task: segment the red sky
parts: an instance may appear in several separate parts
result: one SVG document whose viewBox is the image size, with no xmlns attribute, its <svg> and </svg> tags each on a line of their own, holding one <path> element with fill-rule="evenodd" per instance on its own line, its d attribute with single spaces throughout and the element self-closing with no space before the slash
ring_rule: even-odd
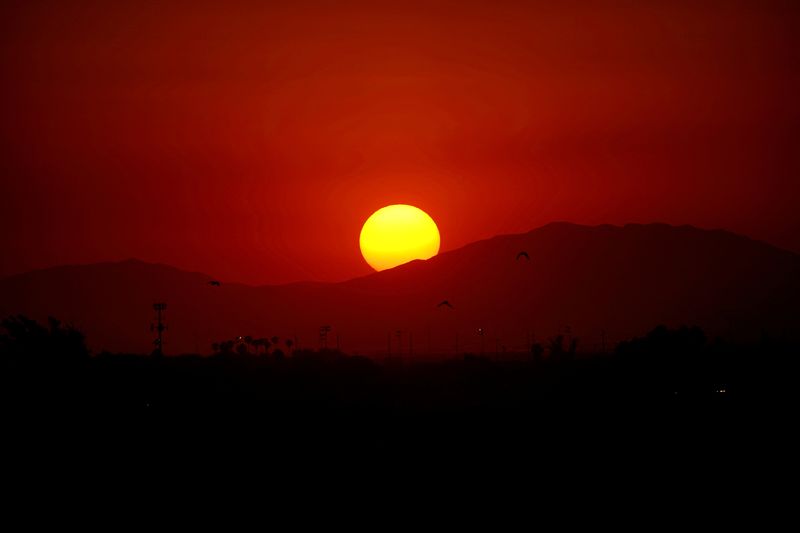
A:
<svg viewBox="0 0 800 533">
<path fill-rule="evenodd" d="M 406 2 L 287 2 L 280 8 L 261 2 L 68 2 L 3 2 L 0 12 L 0 276 L 46 266 L 136 257 L 249 283 L 344 279 L 371 272 L 358 251 L 358 232 L 372 211 L 389 203 L 410 203 L 427 211 L 439 223 L 443 251 L 500 233 L 522 232 L 557 219 L 589 224 L 657 221 L 729 229 L 800 252 L 800 10 L 788 2 L 543 2 Z"/>
</svg>

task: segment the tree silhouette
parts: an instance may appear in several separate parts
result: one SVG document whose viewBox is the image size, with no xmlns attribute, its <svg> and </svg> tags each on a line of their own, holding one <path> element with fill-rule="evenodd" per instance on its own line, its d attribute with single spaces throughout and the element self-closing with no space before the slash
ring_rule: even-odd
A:
<svg viewBox="0 0 800 533">
<path fill-rule="evenodd" d="M 578 341 L 578 337 L 572 337 L 569 342 L 569 346 L 565 355 L 569 359 L 574 359 L 576 353 Z"/>
<path fill-rule="evenodd" d="M 258 338 L 259 344 L 259 345 L 263 347 L 264 351 L 264 355 L 266 355 L 269 353 L 269 349 L 272 344 L 267 338 L 260 338 L 259 340 Z"/>
<path fill-rule="evenodd" d="M 570 336 L 568 345 L 565 347 L 565 335 L 559 334 L 550 339 L 548 345 L 551 359 L 559 361 L 565 361 L 574 359 L 577 350 L 578 338 Z"/>
<path fill-rule="evenodd" d="M 544 347 L 540 343 L 536 342 L 531 345 L 531 353 L 532 359 L 536 362 L 542 361 L 544 351 Z"/>
<path fill-rule="evenodd" d="M 234 347 L 235 344 L 233 340 L 227 340 L 220 343 L 220 354 L 225 355 L 232 355 Z"/>
<path fill-rule="evenodd" d="M 0 335 L 0 352 L 12 358 L 22 358 L 34 356 L 57 363 L 66 363 L 87 358 L 89 354 L 83 333 L 71 325 L 64 326 L 59 320 L 49 316 L 47 327 L 41 325 L 37 322 L 22 315 L 16 315 L 5 319 L 0 322 L 0 326 L 6 333 Z"/>
<path fill-rule="evenodd" d="M 548 344 L 548 348 L 550 355 L 551 359 L 558 360 L 562 359 L 565 352 L 563 344 L 564 342 L 564 336 L 560 334 L 554 337 L 550 338 Z"/>
</svg>

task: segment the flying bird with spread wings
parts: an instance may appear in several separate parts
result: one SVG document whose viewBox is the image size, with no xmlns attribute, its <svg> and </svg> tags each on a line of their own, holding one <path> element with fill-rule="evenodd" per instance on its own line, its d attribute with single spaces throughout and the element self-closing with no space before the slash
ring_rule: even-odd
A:
<svg viewBox="0 0 800 533">
<path fill-rule="evenodd" d="M 448 300 L 444 300 L 438 304 L 436 308 L 445 306 L 450 308 L 453 309 L 453 307 Z"/>
<path fill-rule="evenodd" d="M 212 280 L 208 282 L 208 285 L 217 287 L 221 286 L 221 282 L 216 280 Z"/>
<path fill-rule="evenodd" d="M 529 254 L 525 251 L 521 251 L 517 254 L 516 259 L 519 260 L 520 258 L 524 258 L 530 261 L 530 259 Z"/>
</svg>

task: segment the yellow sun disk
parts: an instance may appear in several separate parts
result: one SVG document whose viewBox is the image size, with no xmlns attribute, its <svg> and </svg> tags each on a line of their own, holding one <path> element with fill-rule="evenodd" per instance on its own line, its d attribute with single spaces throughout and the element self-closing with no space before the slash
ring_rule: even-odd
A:
<svg viewBox="0 0 800 533">
<path fill-rule="evenodd" d="M 364 224 L 360 237 L 361 252 L 368 264 L 378 271 L 387 269 L 417 259 L 427 259 L 436 255 L 440 246 L 440 236 L 437 226 L 430 216 L 418 208 L 408 205 L 399 204 L 385 207 L 372 214 Z"/>
</svg>

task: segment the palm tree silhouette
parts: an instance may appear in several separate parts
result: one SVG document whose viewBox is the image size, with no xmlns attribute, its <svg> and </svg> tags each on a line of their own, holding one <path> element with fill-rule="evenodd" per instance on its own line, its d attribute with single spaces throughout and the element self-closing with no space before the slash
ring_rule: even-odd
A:
<svg viewBox="0 0 800 533">
<path fill-rule="evenodd" d="M 254 340 L 254 345 L 257 346 L 256 351 L 258 355 L 259 351 L 258 347 L 263 347 L 265 356 L 268 352 L 269 348 L 271 344 L 269 340 L 265 338 L 259 338 Z"/>
<path fill-rule="evenodd" d="M 220 353 L 222 354 L 227 355 L 232 354 L 235 343 L 233 340 L 227 340 L 219 343 Z"/>
<path fill-rule="evenodd" d="M 274 344 L 267 338 L 263 338 L 262 340 L 264 348 L 264 353 L 267 354 L 270 348 Z"/>
</svg>

